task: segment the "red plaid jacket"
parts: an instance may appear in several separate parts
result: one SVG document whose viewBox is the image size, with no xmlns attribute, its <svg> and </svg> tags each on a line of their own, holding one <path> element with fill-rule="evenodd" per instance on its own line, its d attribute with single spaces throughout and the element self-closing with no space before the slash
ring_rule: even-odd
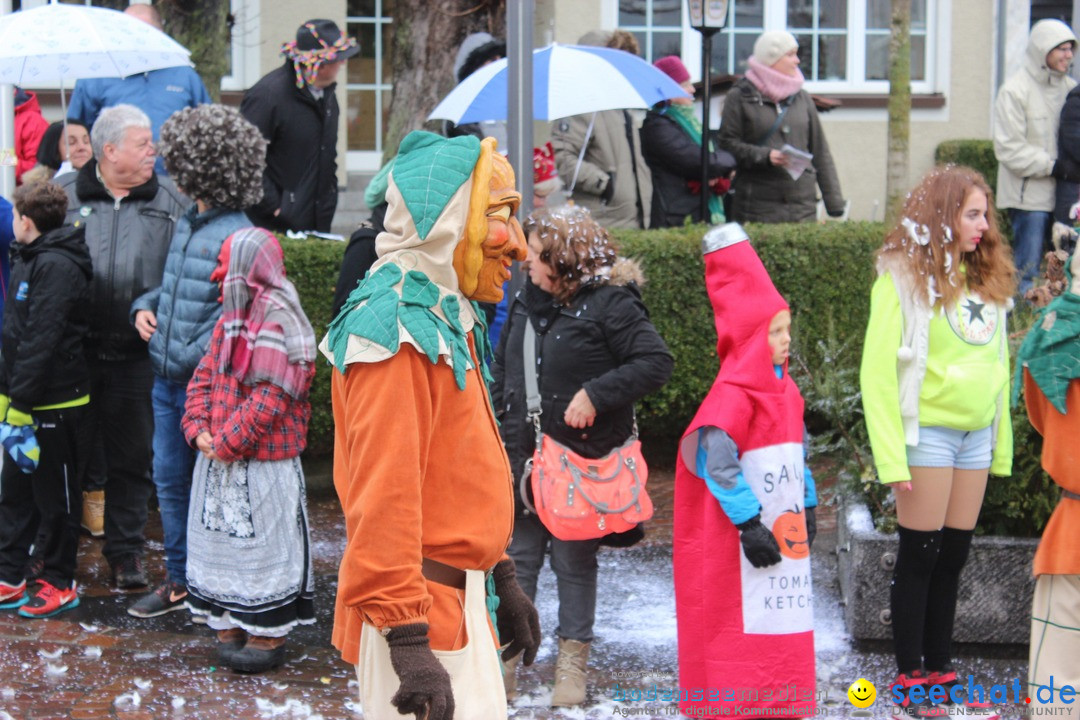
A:
<svg viewBox="0 0 1080 720">
<path fill-rule="evenodd" d="M 188 386 L 185 413 L 181 422 L 183 432 L 189 444 L 195 447 L 195 438 L 204 431 L 212 434 L 214 453 L 227 463 L 244 458 L 264 461 L 289 459 L 298 456 L 305 449 L 307 427 L 310 417 L 310 404 L 307 398 L 294 399 L 279 387 L 265 381 L 253 387 L 244 384 L 231 375 L 219 373 L 215 368 L 224 336 L 223 325 L 219 322 L 215 327 L 208 351 L 199 364 Z M 306 379 L 308 388 L 315 371 L 313 364 Z"/>
</svg>

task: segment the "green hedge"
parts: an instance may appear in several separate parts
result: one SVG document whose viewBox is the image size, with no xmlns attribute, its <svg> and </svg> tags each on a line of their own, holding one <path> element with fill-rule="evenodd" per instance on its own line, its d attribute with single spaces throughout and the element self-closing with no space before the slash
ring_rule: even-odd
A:
<svg viewBox="0 0 1080 720">
<path fill-rule="evenodd" d="M 839 473 L 851 476 L 854 485 L 864 485 L 881 515 L 889 514 L 888 495 L 875 487 L 858 392 L 858 367 L 869 310 L 869 293 L 874 277 L 872 257 L 885 232 L 883 224 L 850 222 L 819 225 L 751 225 L 746 228 L 773 281 L 793 309 L 793 373 L 807 401 L 808 423 L 819 451 L 829 452 Z M 714 381 L 718 368 L 714 319 L 704 288 L 701 250 L 702 225 L 681 228 L 652 231 L 614 231 L 622 253 L 640 260 L 648 280 L 642 292 L 653 321 L 675 356 L 674 375 L 665 387 L 641 403 L 638 416 L 642 434 L 652 438 L 661 458 L 672 458 L 677 439 Z M 1001 534 L 1037 535 L 1056 501 L 1056 491 L 1039 466 L 1040 445 L 1021 408 L 1014 413 L 1017 436 L 1014 478 L 991 483 L 980 525 Z M 304 241 L 282 240 L 287 266 L 320 341 L 327 328 L 331 300 L 344 248 L 343 243 L 313 239 Z M 328 455 L 332 452 L 333 432 L 329 393 L 330 366 L 320 361 L 311 393 L 313 410 L 309 433 L 309 455 Z"/>
<path fill-rule="evenodd" d="M 996 188 L 997 173 L 998 165 L 991 140 L 975 139 L 968 140 L 949 140 L 938 145 L 935 150 L 934 159 L 937 164 L 952 164 L 968 166 L 980 172 L 985 178 L 992 189 Z"/>
</svg>

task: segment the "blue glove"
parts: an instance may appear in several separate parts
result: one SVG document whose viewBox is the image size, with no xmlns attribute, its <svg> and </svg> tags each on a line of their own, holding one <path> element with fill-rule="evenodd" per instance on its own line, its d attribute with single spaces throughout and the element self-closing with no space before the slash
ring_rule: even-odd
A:
<svg viewBox="0 0 1080 720">
<path fill-rule="evenodd" d="M 7 415 L 7 420 L 0 424 L 0 442 L 22 472 L 28 474 L 32 473 L 37 469 L 40 458 L 40 449 L 34 431 L 34 426 L 31 416 L 15 409 L 10 409 Z"/>
</svg>

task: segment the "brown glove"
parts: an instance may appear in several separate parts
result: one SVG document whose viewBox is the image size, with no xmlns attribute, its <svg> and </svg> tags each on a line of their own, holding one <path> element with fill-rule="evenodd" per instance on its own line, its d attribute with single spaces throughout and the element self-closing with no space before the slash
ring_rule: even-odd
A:
<svg viewBox="0 0 1080 720">
<path fill-rule="evenodd" d="M 502 659 L 506 661 L 524 651 L 523 662 L 527 667 L 533 663 L 541 642 L 541 637 L 538 613 L 533 603 L 522 590 L 516 578 L 516 569 L 512 559 L 507 558 L 496 565 L 493 572 L 496 593 L 499 598 L 499 604 L 496 610 L 497 628 L 500 642 L 510 644 L 502 653 Z"/>
<path fill-rule="evenodd" d="M 455 706 L 450 678 L 447 672 L 431 651 L 427 634 L 429 626 L 425 622 L 393 627 L 386 636 L 390 651 L 391 664 L 400 681 L 399 688 L 391 700 L 392 705 L 403 715 L 413 714 L 417 720 L 452 720 Z"/>
</svg>

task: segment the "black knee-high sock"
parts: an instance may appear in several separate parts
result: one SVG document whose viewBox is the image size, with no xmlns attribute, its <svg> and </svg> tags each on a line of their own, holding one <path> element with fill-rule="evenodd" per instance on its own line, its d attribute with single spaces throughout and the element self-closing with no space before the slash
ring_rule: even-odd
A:
<svg viewBox="0 0 1080 720">
<path fill-rule="evenodd" d="M 925 665 L 928 671 L 940 671 L 951 662 L 951 644 L 956 608 L 960 575 L 967 560 L 974 531 L 945 527 L 942 533 L 941 547 L 937 562 L 930 579 L 928 599 L 923 638 Z"/>
<path fill-rule="evenodd" d="M 924 626 L 930 579 L 938 559 L 941 542 L 942 531 L 919 531 L 899 527 L 899 545 L 890 592 L 892 625 L 895 652 L 898 668 L 901 673 L 908 673 L 922 666 Z"/>
</svg>

